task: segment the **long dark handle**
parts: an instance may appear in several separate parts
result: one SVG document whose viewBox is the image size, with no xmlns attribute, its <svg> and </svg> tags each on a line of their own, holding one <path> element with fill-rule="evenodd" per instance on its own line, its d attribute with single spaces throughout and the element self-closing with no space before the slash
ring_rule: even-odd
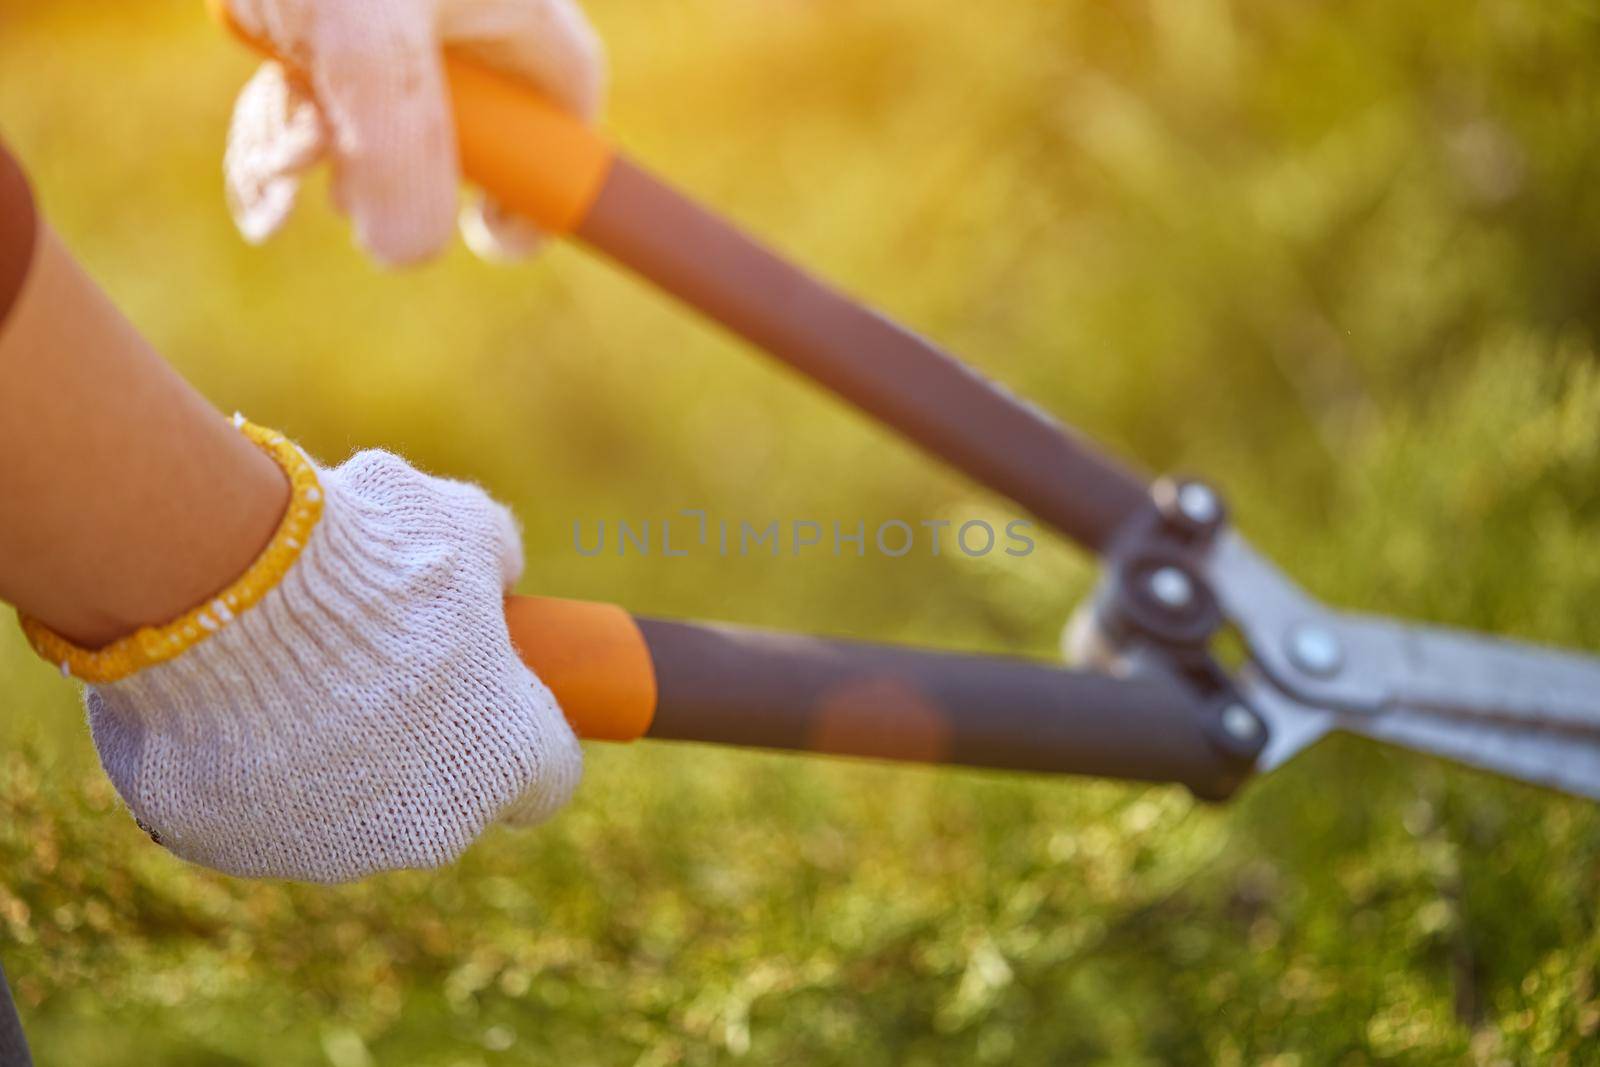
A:
<svg viewBox="0 0 1600 1067">
<path fill-rule="evenodd" d="M 1156 678 L 1127 680 L 1008 658 L 958 654 L 716 625 L 641 619 L 637 621 L 655 667 L 658 701 L 648 737 L 975 767 L 1181 783 L 1203 797 L 1222 798 L 1234 792 L 1249 764 L 1230 752 L 1215 722 L 1219 712 L 1176 683 Z"/>
<path fill-rule="evenodd" d="M 619 156 L 574 235 L 802 373 L 1092 550 L 1103 551 L 1126 521 L 1148 501 L 1143 480 L 1048 415 L 983 377 L 933 344 L 845 296 L 782 259 L 723 220 Z"/>
<path fill-rule="evenodd" d="M 522 657 L 552 689 L 577 733 L 590 739 L 629 740 L 644 737 L 993 768 L 1183 783 L 1203 796 L 1225 796 L 1237 785 L 1250 760 L 1234 751 L 1218 726 L 1220 711 L 1186 687 L 1161 679 L 1122 680 L 1010 658 L 957 654 L 710 624 L 641 619 L 614 605 L 536 597 L 512 597 L 506 603 L 509 632 Z"/>
</svg>

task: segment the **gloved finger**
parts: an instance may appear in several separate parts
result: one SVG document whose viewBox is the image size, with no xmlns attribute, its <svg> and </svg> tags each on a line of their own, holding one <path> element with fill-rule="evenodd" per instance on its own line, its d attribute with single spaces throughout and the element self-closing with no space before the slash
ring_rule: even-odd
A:
<svg viewBox="0 0 1600 1067">
<path fill-rule="evenodd" d="M 534 783 L 501 809 L 496 820 L 515 826 L 527 826 L 543 822 L 558 811 L 570 800 L 582 775 L 582 750 L 577 738 L 548 688 L 532 671 L 524 668 L 529 700 L 533 703 L 534 713 L 531 718 L 538 735 L 537 743 L 529 746 L 524 756 L 536 764 L 528 770 L 527 780 Z"/>
<path fill-rule="evenodd" d="M 459 224 L 463 239 L 471 251 L 487 262 L 508 262 L 527 257 L 538 249 L 546 236 L 529 221 L 508 211 L 487 194 L 477 193 L 462 208 Z"/>
<path fill-rule="evenodd" d="M 492 516 L 496 557 L 499 564 L 503 591 L 510 593 L 521 578 L 524 568 L 524 557 L 520 526 L 510 509 L 485 495 Z"/>
<path fill-rule="evenodd" d="M 269 43 L 276 55 L 303 69 L 308 68 L 310 57 L 309 27 L 313 24 L 317 0 L 223 0 L 230 20 L 249 38 Z"/>
<path fill-rule="evenodd" d="M 311 66 L 312 84 L 331 131 L 336 204 L 350 216 L 359 244 L 377 259 L 392 265 L 408 264 L 438 254 L 451 239 L 457 203 L 458 164 L 441 60 L 430 21 L 416 0 L 393 0 L 383 3 L 332 5 L 321 10 L 314 29 Z"/>
<path fill-rule="evenodd" d="M 454 48 L 508 74 L 524 79 L 587 123 L 595 121 L 603 101 L 606 76 L 603 50 L 599 39 L 574 0 L 440 0 L 439 31 L 442 39 Z"/>
<path fill-rule="evenodd" d="M 229 211 L 241 235 L 250 243 L 261 243 L 278 231 L 291 213 L 299 190 L 301 175 L 323 158 L 328 146 L 327 126 L 308 88 L 276 62 L 265 63 L 241 91 L 234 107 L 224 158 L 224 184 Z"/>
<path fill-rule="evenodd" d="M 520 525 L 511 510 L 474 483 L 449 479 L 433 479 L 435 483 L 450 499 L 452 509 L 464 520 L 468 536 L 485 548 L 492 557 L 498 573 L 501 591 L 509 594 L 520 579 L 524 568 L 523 548 Z"/>
<path fill-rule="evenodd" d="M 357 453 L 335 470 L 339 477 L 372 493 L 386 493 L 397 498 L 425 496 L 435 502 L 435 521 L 444 521 L 454 530 L 453 539 L 472 548 L 472 557 L 482 564 L 492 563 L 501 582 L 501 591 L 509 592 L 522 575 L 523 557 L 520 527 L 512 512 L 476 483 L 430 475 L 395 454 L 379 449 L 368 449 Z"/>
</svg>

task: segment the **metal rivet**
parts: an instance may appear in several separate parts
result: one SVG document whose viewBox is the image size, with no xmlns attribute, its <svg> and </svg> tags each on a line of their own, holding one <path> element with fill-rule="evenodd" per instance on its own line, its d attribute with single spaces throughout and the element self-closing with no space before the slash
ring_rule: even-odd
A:
<svg viewBox="0 0 1600 1067">
<path fill-rule="evenodd" d="M 1217 521 L 1220 515 L 1220 505 L 1214 492 L 1206 485 L 1195 482 L 1182 484 L 1178 491 L 1176 501 L 1179 512 L 1193 523 L 1202 526 L 1208 526 Z"/>
<path fill-rule="evenodd" d="M 1299 624 L 1291 629 L 1288 636 L 1288 655 L 1295 666 L 1305 673 L 1322 677 L 1327 677 L 1337 674 L 1343 666 L 1344 650 L 1337 635 L 1325 627 L 1314 624 Z"/>
<path fill-rule="evenodd" d="M 1171 566 L 1163 566 L 1152 572 L 1148 580 L 1148 587 L 1152 596 L 1164 606 L 1176 610 L 1188 607 L 1193 601 L 1195 593 L 1193 583 L 1187 574 L 1179 568 Z"/>
<path fill-rule="evenodd" d="M 1254 714 L 1247 708 L 1239 704 L 1230 704 L 1222 710 L 1221 723 L 1224 730 L 1230 737 L 1242 742 L 1251 742 L 1257 738 L 1261 730 L 1261 724 Z"/>
</svg>

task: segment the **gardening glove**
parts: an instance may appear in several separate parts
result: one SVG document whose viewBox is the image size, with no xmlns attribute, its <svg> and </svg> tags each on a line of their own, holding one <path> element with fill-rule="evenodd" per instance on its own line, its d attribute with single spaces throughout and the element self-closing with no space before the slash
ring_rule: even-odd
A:
<svg viewBox="0 0 1600 1067">
<path fill-rule="evenodd" d="M 352 220 L 358 242 L 381 262 L 399 266 L 431 257 L 446 247 L 457 212 L 459 175 L 455 136 L 440 55 L 443 45 L 525 81 L 587 122 L 595 120 L 602 102 L 604 77 L 602 47 L 574 0 L 224 0 L 229 14 L 242 31 L 267 43 L 291 64 L 264 63 L 236 102 L 223 165 L 231 215 L 245 239 L 259 244 L 278 230 L 291 212 L 303 173 L 326 157 L 332 161 L 334 204 Z M 525 253 L 537 243 L 536 230 L 479 195 L 461 213 L 461 227 L 470 247 L 484 257 L 503 258 Z"/>
<path fill-rule="evenodd" d="M 533 823 L 551 815 L 568 800 L 581 774 L 581 750 L 549 690 L 519 660 L 507 633 L 502 598 L 522 569 L 519 536 L 510 513 L 474 485 L 430 477 L 385 451 L 363 451 L 333 470 L 320 470 L 282 436 L 236 420 L 242 430 L 281 464 L 292 482 L 292 500 L 271 543 L 244 576 L 214 599 L 168 626 L 145 629 L 98 652 L 78 649 L 30 619 L 23 628 L 40 654 L 85 679 L 89 723 L 103 766 L 140 825 L 158 842 L 183 858 L 230 874 L 333 883 L 392 869 L 434 867 L 452 862 L 491 822 Z"/>
</svg>

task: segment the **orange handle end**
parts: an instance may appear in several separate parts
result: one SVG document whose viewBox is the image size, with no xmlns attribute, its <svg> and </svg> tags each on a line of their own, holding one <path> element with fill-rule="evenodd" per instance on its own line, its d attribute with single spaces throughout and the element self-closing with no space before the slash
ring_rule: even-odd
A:
<svg viewBox="0 0 1600 1067">
<path fill-rule="evenodd" d="M 444 61 L 450 88 L 462 173 L 510 210 L 527 218 L 549 235 L 572 233 L 583 222 L 600 191 L 615 155 L 613 147 L 579 120 L 522 83 L 448 52 Z"/>
<path fill-rule="evenodd" d="M 570 234 L 583 222 L 601 189 L 615 154 L 613 147 L 588 126 L 525 84 L 462 57 L 446 52 L 445 69 L 451 95 L 462 173 L 509 209 L 529 219 L 546 234 Z M 213 19 L 255 50 L 276 59 L 270 44 L 249 34 L 234 20 L 224 0 L 205 0 Z"/>
<path fill-rule="evenodd" d="M 645 735 L 653 719 L 657 698 L 654 664 L 638 625 L 627 611 L 613 605 L 542 597 L 509 597 L 506 601 L 506 616 L 511 638 L 523 661 L 550 687 L 577 735 L 589 740 L 630 741 Z"/>
</svg>

